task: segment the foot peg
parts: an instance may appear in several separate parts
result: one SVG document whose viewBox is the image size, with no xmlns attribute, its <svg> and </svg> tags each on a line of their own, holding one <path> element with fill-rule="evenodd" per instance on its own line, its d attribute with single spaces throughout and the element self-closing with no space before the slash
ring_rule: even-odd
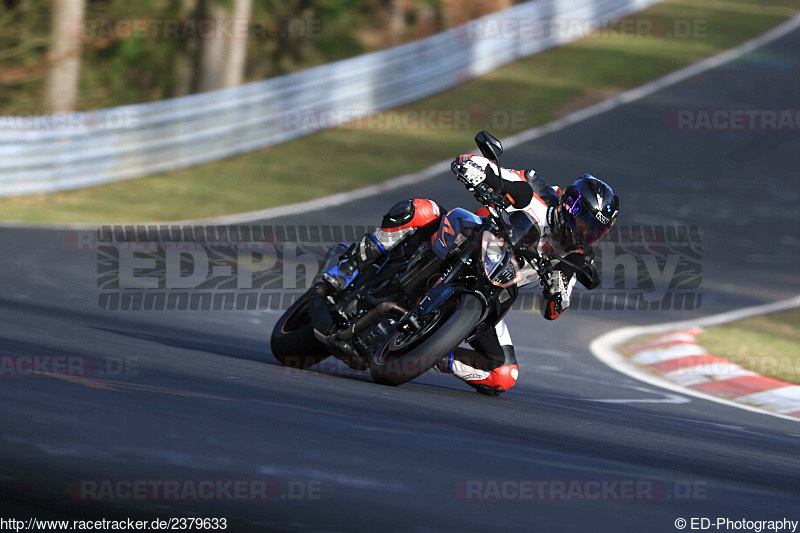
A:
<svg viewBox="0 0 800 533">
<path fill-rule="evenodd" d="M 350 274 L 345 273 L 347 272 L 342 267 L 342 265 L 338 265 L 329 271 L 322 274 L 320 280 L 326 284 L 335 292 L 339 292 L 345 289 L 353 280 L 358 274 L 358 270 L 356 269 Z"/>
</svg>

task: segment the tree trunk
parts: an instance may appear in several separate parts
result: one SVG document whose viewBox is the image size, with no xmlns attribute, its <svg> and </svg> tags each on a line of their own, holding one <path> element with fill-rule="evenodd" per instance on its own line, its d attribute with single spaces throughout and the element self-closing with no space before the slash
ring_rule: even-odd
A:
<svg viewBox="0 0 800 533">
<path fill-rule="evenodd" d="M 53 111 L 69 111 L 74 109 L 78 93 L 80 75 L 81 53 L 81 42 L 80 29 L 82 28 L 85 9 L 85 0 L 52 0 L 51 29 L 51 39 L 47 56 L 49 65 L 45 80 L 44 97 L 44 108 Z"/>
<path fill-rule="evenodd" d="M 487 13 L 506 9 L 512 7 L 513 4 L 511 0 L 496 0 L 493 2 L 489 3 Z"/>
<path fill-rule="evenodd" d="M 173 72 L 174 82 L 172 92 L 172 96 L 181 96 L 190 94 L 194 90 L 195 72 L 195 66 L 197 58 L 198 44 L 198 39 L 188 39 L 179 44 L 184 47 L 176 53 L 173 65 Z M 197 13 L 198 5 L 197 0 L 182 0 L 178 14 L 179 20 L 194 19 L 199 18 Z"/>
<path fill-rule="evenodd" d="M 251 13 L 251 4 L 252 0 L 234 0 L 233 17 L 234 38 L 227 43 L 227 58 L 225 62 L 223 77 L 223 87 L 234 87 L 240 85 L 244 79 L 246 70 L 247 58 L 247 48 L 249 36 L 245 30 L 249 25 L 249 21 Z"/>
<path fill-rule="evenodd" d="M 199 79 L 197 88 L 199 92 L 211 91 L 222 87 L 223 73 L 225 65 L 227 39 L 215 31 L 213 35 L 208 35 L 201 39 L 200 66 Z M 203 18 L 212 21 L 212 28 L 221 28 L 229 14 L 226 9 L 218 4 L 213 0 L 204 0 Z"/>
<path fill-rule="evenodd" d="M 402 0 L 388 0 L 387 11 L 388 24 L 387 25 L 388 43 L 392 46 L 401 44 L 404 36 L 405 28 L 405 14 L 403 8 L 403 4 Z"/>
<path fill-rule="evenodd" d="M 415 10 L 416 14 L 415 21 L 415 37 L 416 39 L 427 37 L 441 31 L 438 20 L 436 9 L 431 5 L 425 2 L 416 2 Z"/>
</svg>

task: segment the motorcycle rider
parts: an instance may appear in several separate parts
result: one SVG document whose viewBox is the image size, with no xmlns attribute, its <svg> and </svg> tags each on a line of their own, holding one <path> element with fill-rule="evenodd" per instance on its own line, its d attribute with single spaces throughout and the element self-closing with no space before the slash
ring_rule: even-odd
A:
<svg viewBox="0 0 800 533">
<path fill-rule="evenodd" d="M 495 192 L 501 192 L 511 201 L 508 212 L 523 211 L 535 221 L 539 231 L 539 240 L 532 245 L 541 254 L 557 253 L 575 265 L 593 264 L 592 245 L 609 231 L 618 214 L 619 199 L 606 183 L 588 174 L 582 175 L 562 192 L 558 187 L 551 186 L 533 170 L 513 170 L 500 167 L 486 158 L 475 154 L 462 154 L 452 162 L 451 169 L 471 191 L 484 182 Z M 391 208 L 376 231 L 365 235 L 340 261 L 338 265 L 322 275 L 322 288 L 327 294 L 344 289 L 365 266 L 369 265 L 408 235 L 423 228 L 437 228 L 444 214 L 443 210 L 434 200 L 414 199 L 399 202 Z M 493 330 L 489 330 L 471 341 L 472 349 L 460 347 L 436 365 L 437 370 L 454 375 L 484 394 L 497 395 L 511 388 L 518 378 L 518 368 L 511 339 L 505 322 L 501 319 Z M 524 283 L 539 279 L 542 286 L 540 305 L 544 319 L 555 320 L 568 306 L 576 278 L 557 267 L 529 276 L 523 271 L 534 268 L 528 264 L 522 271 Z M 314 327 L 324 333 L 330 331 L 331 323 L 314 321 Z M 479 216 L 489 216 L 488 208 L 482 207 L 475 212 Z M 596 279 L 589 282 L 587 289 L 594 289 L 598 283 Z"/>
</svg>

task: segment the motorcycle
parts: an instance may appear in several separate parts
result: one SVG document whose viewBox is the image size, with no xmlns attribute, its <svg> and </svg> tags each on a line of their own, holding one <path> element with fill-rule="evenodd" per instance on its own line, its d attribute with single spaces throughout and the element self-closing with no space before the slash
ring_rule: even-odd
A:
<svg viewBox="0 0 800 533">
<path fill-rule="evenodd" d="M 421 229 L 406 237 L 369 267 L 360 272 L 343 291 L 330 295 L 320 288 L 319 275 L 331 269 L 348 250 L 347 244 L 338 244 L 330 251 L 312 289 L 297 300 L 276 323 L 271 338 L 271 351 L 280 364 L 296 368 L 308 368 L 333 355 L 356 370 L 368 370 L 376 383 L 395 386 L 405 383 L 425 373 L 463 342 L 468 342 L 499 322 L 512 307 L 518 295 L 518 286 L 549 277 L 554 268 L 571 272 L 586 286 L 598 277 L 592 265 L 576 265 L 561 257 L 536 251 L 539 234 L 537 223 L 523 211 L 507 212 L 510 201 L 502 190 L 494 191 L 483 182 L 472 189 L 475 197 L 489 212 L 489 216 L 480 217 L 462 208 L 456 208 L 443 217 L 438 227 Z M 322 298 L 333 322 L 333 329 L 325 335 L 313 328 L 311 300 L 316 297 Z M 500 141 L 484 130 L 474 138 L 482 154 L 499 167 L 499 157 L 503 151 Z"/>
</svg>

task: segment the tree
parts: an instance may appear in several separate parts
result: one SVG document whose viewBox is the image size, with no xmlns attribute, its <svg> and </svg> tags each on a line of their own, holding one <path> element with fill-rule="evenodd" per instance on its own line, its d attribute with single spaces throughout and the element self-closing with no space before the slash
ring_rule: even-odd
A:
<svg viewBox="0 0 800 533">
<path fill-rule="evenodd" d="M 79 85 L 81 58 L 81 31 L 85 10 L 85 0 L 52 0 L 51 29 L 51 38 L 47 55 L 48 67 L 45 81 L 44 98 L 44 107 L 49 110 L 58 111 L 65 111 L 74 110 L 77 98 Z"/>
<path fill-rule="evenodd" d="M 193 92 L 195 81 L 195 65 L 197 58 L 198 41 L 195 39 L 190 39 L 184 41 L 176 52 L 173 64 L 174 83 L 172 91 L 172 96 L 180 96 L 187 95 Z M 178 15 L 178 19 L 182 20 L 199 18 L 197 14 L 198 6 L 198 0 L 181 0 L 179 6 Z"/>
<path fill-rule="evenodd" d="M 228 42 L 225 66 L 224 70 L 222 83 L 223 87 L 233 87 L 241 84 L 245 75 L 247 60 L 247 47 L 250 35 L 246 33 L 242 35 L 242 28 L 249 27 L 249 22 L 251 14 L 251 0 L 234 0 L 233 17 L 234 21 L 235 33 L 234 38 Z"/>
<path fill-rule="evenodd" d="M 386 0 L 385 5 L 387 21 L 387 33 L 388 43 L 393 46 L 400 44 L 403 40 L 405 28 L 405 16 L 403 2 L 400 0 Z"/>
<path fill-rule="evenodd" d="M 200 67 L 198 89 L 201 92 L 240 85 L 244 77 L 246 63 L 248 35 L 242 31 L 250 17 L 251 5 L 251 0 L 233 0 L 233 8 L 232 13 L 217 0 L 204 0 L 204 18 L 213 21 L 213 27 L 220 29 L 210 36 L 205 36 L 202 41 L 200 56 Z M 220 28 L 230 27 L 232 34 L 232 38 L 226 35 Z M 230 18 L 234 19 L 232 24 L 227 24 Z"/>
<path fill-rule="evenodd" d="M 222 75 L 225 57 L 226 40 L 214 34 L 216 33 L 213 29 L 210 35 L 201 36 L 201 44 L 197 90 L 201 92 L 209 91 L 221 88 L 222 84 Z M 222 27 L 229 12 L 215 0 L 204 0 L 202 12 L 204 21 L 210 21 L 213 28 Z"/>
</svg>

